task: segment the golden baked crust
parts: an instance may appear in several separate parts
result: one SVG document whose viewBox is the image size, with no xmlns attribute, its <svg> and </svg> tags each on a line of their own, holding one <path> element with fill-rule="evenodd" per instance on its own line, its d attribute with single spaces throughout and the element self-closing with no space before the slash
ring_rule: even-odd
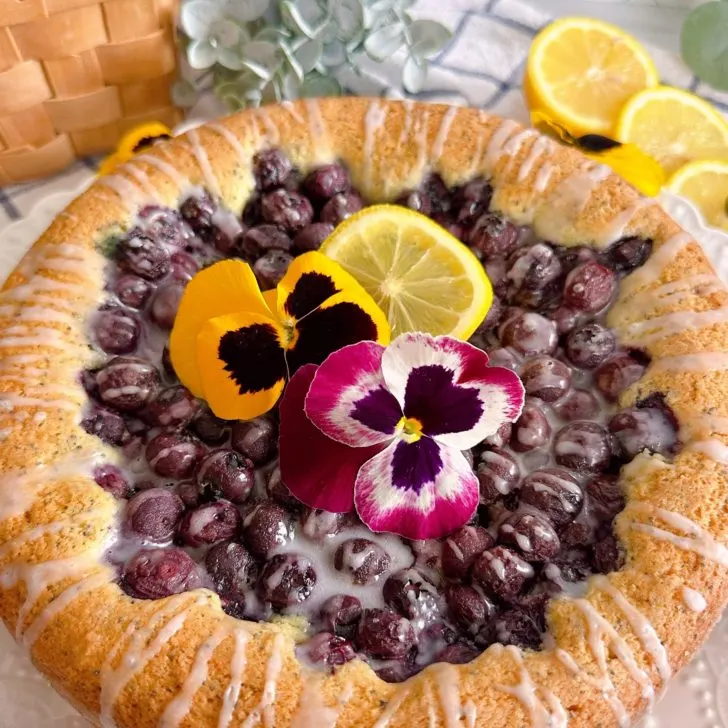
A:
<svg viewBox="0 0 728 728">
<path fill-rule="evenodd" d="M 419 726 L 518 728 L 522 726 L 600 728 L 622 724 L 645 708 L 667 677 L 688 661 L 718 618 L 728 598 L 728 446 L 728 296 L 699 247 L 662 210 L 605 169 L 535 133 L 477 110 L 363 99 L 340 99 L 305 102 L 242 112 L 154 148 L 109 178 L 101 179 L 61 213 L 7 281 L 0 302 L 0 615 L 29 647 L 35 663 L 71 701 L 97 724 L 124 727 L 326 726 L 344 728 Z M 85 319 L 101 298 L 104 260 L 95 248 L 113 231 L 127 226 L 137 204 L 152 196 L 164 204 L 176 204 L 183 186 L 205 185 L 238 211 L 253 188 L 251 155 L 265 145 L 281 146 L 301 169 L 341 158 L 364 194 L 372 200 L 390 199 L 434 168 L 450 186 L 482 173 L 493 181 L 495 207 L 556 243 L 605 245 L 628 233 L 653 238 L 654 252 L 647 264 L 626 279 L 608 321 L 626 342 L 640 343 L 653 358 L 644 378 L 622 395 L 626 405 L 654 391 L 664 392 L 681 425 L 682 450 L 672 463 L 642 454 L 622 471 L 629 502 L 616 523 L 628 560 L 621 572 L 592 578 L 584 599 L 560 598 L 551 602 L 549 648 L 533 654 L 495 645 L 467 666 L 433 665 L 401 685 L 384 684 L 362 661 L 348 663 L 331 677 L 305 668 L 294 656 L 294 630 L 284 625 L 243 623 L 223 614 L 217 595 L 201 590 L 158 601 L 135 601 L 120 590 L 100 558 L 116 522 L 116 502 L 88 477 L 95 456 L 112 462 L 116 454 L 80 429 L 78 413 L 86 397 L 76 377 L 95 357 L 85 336 Z"/>
</svg>

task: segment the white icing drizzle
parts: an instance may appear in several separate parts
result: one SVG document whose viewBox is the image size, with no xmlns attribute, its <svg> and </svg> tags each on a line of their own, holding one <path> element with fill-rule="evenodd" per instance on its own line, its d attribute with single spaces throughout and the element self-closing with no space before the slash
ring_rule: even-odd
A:
<svg viewBox="0 0 728 728">
<path fill-rule="evenodd" d="M 526 180 L 530 174 L 536 161 L 544 154 L 551 151 L 553 144 L 549 138 L 543 135 L 539 135 L 531 146 L 528 154 L 521 164 L 518 173 L 517 178 L 518 182 L 522 182 Z"/>
<path fill-rule="evenodd" d="M 681 428 L 692 437 L 698 434 L 705 434 L 706 431 L 712 434 L 728 435 L 728 417 L 718 415 L 706 414 L 693 416 L 689 422 L 681 423 Z"/>
<path fill-rule="evenodd" d="M 466 728 L 476 728 L 477 718 L 477 707 L 469 698 L 465 703 L 463 707 L 463 715 L 465 720 Z"/>
<path fill-rule="evenodd" d="M 697 274 L 664 284 L 656 288 L 641 291 L 635 294 L 626 302 L 625 307 L 628 312 L 635 310 L 645 314 L 661 305 L 678 305 L 695 296 L 704 296 L 724 289 L 723 285 L 713 274 Z M 611 315 L 621 307 L 618 301 L 612 310 Z"/>
<path fill-rule="evenodd" d="M 719 440 L 715 439 L 709 439 L 691 442 L 685 449 L 690 451 L 702 453 L 711 459 L 721 464 L 728 465 L 728 446 Z"/>
<path fill-rule="evenodd" d="M 250 165 L 251 161 L 251 156 L 249 152 L 247 152 L 235 134 L 229 129 L 221 123 L 208 123 L 207 128 L 217 133 L 225 139 L 238 156 L 241 162 L 245 165 Z"/>
<path fill-rule="evenodd" d="M 312 136 L 314 147 L 315 148 L 325 140 L 327 141 L 327 132 L 319 104 L 318 99 L 306 99 L 304 103 L 307 110 L 308 122 Z M 293 108 L 288 109 L 293 115 Z M 300 123 L 304 120 L 299 118 Z"/>
<path fill-rule="evenodd" d="M 305 122 L 304 118 L 298 113 L 291 101 L 285 100 L 280 103 L 281 107 L 287 110 L 292 117 L 297 123 L 302 124 Z"/>
<path fill-rule="evenodd" d="M 522 704 L 528 715 L 533 728 L 565 728 L 568 724 L 568 716 L 563 706 L 556 696 L 546 689 L 535 684 L 526 668 L 520 649 L 509 644 L 504 651 L 513 659 L 519 669 L 519 683 L 511 686 L 498 685 L 498 689 L 514 697 Z M 547 703 L 545 705 L 539 696 L 539 691 Z"/>
<path fill-rule="evenodd" d="M 303 688 L 298 706 L 292 720 L 290 728 L 335 728 L 337 722 L 341 712 L 353 693 L 353 687 L 351 683 L 347 683 L 334 706 L 328 706 L 323 702 L 321 687 L 325 679 L 322 674 L 304 674 L 303 679 Z"/>
<path fill-rule="evenodd" d="M 86 592 L 102 587 L 110 582 L 110 576 L 105 570 L 93 574 L 70 586 L 63 591 L 43 608 L 23 634 L 22 640 L 25 647 L 30 648 L 55 617 L 62 612 L 80 595 Z"/>
<path fill-rule="evenodd" d="M 504 154 L 504 146 L 508 140 L 515 132 L 521 128 L 519 124 L 509 119 L 504 119 L 499 125 L 492 134 L 488 142 L 483 159 L 483 162 L 488 171 L 493 171 Z"/>
<path fill-rule="evenodd" d="M 427 722 L 428 728 L 437 728 L 437 714 L 435 708 L 434 696 L 429 682 L 425 682 L 423 687 L 424 701 L 427 711 Z"/>
<path fill-rule="evenodd" d="M 249 635 L 241 629 L 237 629 L 233 632 L 234 640 L 234 648 L 230 666 L 230 680 L 223 694 L 223 702 L 218 721 L 218 728 L 229 728 L 239 696 L 245 668 L 247 663 L 246 656 L 246 651 Z"/>
<path fill-rule="evenodd" d="M 410 689 L 404 682 L 397 690 L 390 700 L 380 716 L 371 728 L 386 728 L 401 706 L 410 693 Z"/>
<path fill-rule="evenodd" d="M 545 191 L 549 184 L 553 173 L 555 171 L 555 167 L 550 162 L 545 162 L 538 171 L 534 183 L 534 190 L 541 193 Z"/>
<path fill-rule="evenodd" d="M 402 102 L 402 106 L 404 110 L 404 120 L 402 130 L 396 147 L 401 148 L 410 140 L 411 136 L 413 116 L 412 110 L 413 110 L 415 103 L 412 99 L 407 99 Z"/>
<path fill-rule="evenodd" d="M 687 232 L 680 232 L 653 251 L 647 261 L 623 280 L 620 285 L 620 293 L 623 298 L 634 294 L 640 289 L 650 285 L 659 279 L 665 269 L 681 251 L 687 247 L 693 240 Z"/>
<path fill-rule="evenodd" d="M 193 154 L 197 161 L 209 191 L 216 196 L 221 197 L 221 192 L 218 180 L 210 161 L 207 153 L 200 140 L 198 129 L 193 129 L 186 133 L 186 138 L 189 142 Z"/>
<path fill-rule="evenodd" d="M 120 165 L 120 169 L 124 170 L 136 180 L 140 186 L 149 197 L 153 199 L 159 196 L 158 190 L 152 186 L 151 182 L 148 176 L 132 162 L 128 162 Z"/>
<path fill-rule="evenodd" d="M 111 189 L 125 204 L 129 213 L 134 214 L 139 207 L 142 206 L 146 199 L 137 186 L 117 172 L 112 174 L 101 175 L 96 179 L 96 184 Z"/>
<path fill-rule="evenodd" d="M 374 151 L 376 144 L 376 137 L 377 133 L 384 123 L 387 115 L 388 106 L 384 106 L 377 100 L 373 100 L 369 105 L 363 121 L 364 125 L 363 160 L 363 175 L 364 183 L 367 189 L 371 189 L 373 180 Z"/>
<path fill-rule="evenodd" d="M 125 633 L 111 651 L 100 672 L 100 720 L 102 728 L 114 728 L 113 710 L 117 700 L 126 686 L 161 650 L 178 631 L 183 627 L 192 606 L 200 606 L 207 601 L 199 596 L 192 603 L 187 596 L 167 601 L 152 617 L 147 624 L 141 627 L 132 622 Z M 112 669 L 111 663 L 128 641 L 128 646 L 124 651 L 117 667 Z M 162 625 L 154 638 L 152 636 L 159 625 Z M 180 612 L 180 602 L 186 603 Z"/>
<path fill-rule="evenodd" d="M 254 111 L 255 115 L 261 122 L 265 130 L 265 135 L 269 144 L 274 146 L 280 142 L 280 131 L 271 118 L 267 108 L 265 107 L 259 107 Z"/>
<path fill-rule="evenodd" d="M 723 371 L 728 369 L 728 355 L 724 352 L 707 351 L 693 354 L 677 355 L 664 357 L 654 360 L 650 366 L 652 372 L 671 371 L 688 371 L 705 373 L 717 371 Z"/>
<path fill-rule="evenodd" d="M 665 648 L 652 625 L 642 613 L 629 602 L 621 591 L 619 591 L 604 575 L 594 575 L 591 580 L 593 585 L 610 596 L 627 620 L 641 643 L 645 651 L 652 659 L 664 684 L 671 677 L 672 671 L 669 661 L 669 657 Z"/>
<path fill-rule="evenodd" d="M 259 723 L 262 717 L 262 724 L 271 728 L 275 725 L 275 708 L 277 685 L 283 665 L 282 653 L 284 638 L 282 633 L 278 633 L 274 639 L 266 668 L 265 680 L 261 697 L 259 704 L 251 711 L 242 725 L 242 728 L 251 728 Z"/>
<path fill-rule="evenodd" d="M 443 663 L 434 665 L 430 670 L 435 680 L 445 721 L 445 728 L 459 728 L 462 711 L 458 669 L 452 665 Z"/>
<path fill-rule="evenodd" d="M 157 169 L 168 176 L 181 190 L 190 185 L 190 180 L 185 176 L 173 165 L 155 155 L 148 153 L 144 153 L 136 156 L 134 161 L 143 162 Z"/>
<path fill-rule="evenodd" d="M 428 107 L 420 108 L 415 128 L 414 137 L 416 141 L 417 153 L 417 159 L 416 170 L 421 170 L 428 164 L 427 153 L 427 143 L 429 135 L 430 112 Z"/>
<path fill-rule="evenodd" d="M 459 110 L 456 106 L 450 106 L 442 117 L 440 125 L 432 147 L 432 157 L 433 161 L 437 161 L 442 157 L 451 126 Z"/>
<path fill-rule="evenodd" d="M 524 129 L 510 138 L 507 143 L 503 145 L 503 153 L 511 158 L 511 166 L 515 161 L 515 159 L 519 153 L 525 142 L 538 135 L 533 129 Z M 510 165 L 507 171 L 511 171 Z"/>
<path fill-rule="evenodd" d="M 698 613 L 702 613 L 707 607 L 707 602 L 704 596 L 699 592 L 685 585 L 682 590 L 682 598 L 685 605 L 692 611 Z"/>
<path fill-rule="evenodd" d="M 728 566 L 728 548 L 719 542 L 706 530 L 690 519 L 678 513 L 660 508 L 644 502 L 636 501 L 630 503 L 626 512 L 631 514 L 640 513 L 662 521 L 679 533 L 677 534 L 640 522 L 632 521 L 629 526 L 634 530 L 645 532 L 660 540 L 669 541 L 679 548 L 697 553 L 723 566 Z"/>
<path fill-rule="evenodd" d="M 716 309 L 698 312 L 690 311 L 680 311 L 630 324 L 619 328 L 620 341 L 624 344 L 639 344 L 643 346 L 652 344 L 668 337 L 688 330 L 728 323 L 728 306 Z"/>
<path fill-rule="evenodd" d="M 209 663 L 216 649 L 230 634 L 229 628 L 219 627 L 200 646 L 197 651 L 192 665 L 188 674 L 183 683 L 179 692 L 167 706 L 159 721 L 159 728 L 178 728 L 190 710 L 192 703 L 197 692 L 207 679 Z"/>
</svg>

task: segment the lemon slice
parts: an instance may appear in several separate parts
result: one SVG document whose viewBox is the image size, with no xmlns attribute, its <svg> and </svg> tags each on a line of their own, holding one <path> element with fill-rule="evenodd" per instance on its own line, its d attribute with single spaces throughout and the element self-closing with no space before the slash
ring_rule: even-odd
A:
<svg viewBox="0 0 728 728">
<path fill-rule="evenodd" d="M 529 53 L 524 84 L 525 95 L 530 108 L 542 111 L 577 135 L 592 133 L 610 134 L 625 102 L 637 92 L 656 85 L 659 80 L 659 75 L 646 50 L 632 37 L 616 26 L 593 18 L 569 17 L 551 23 L 535 37 Z"/>
<path fill-rule="evenodd" d="M 728 161 L 697 161 L 688 164 L 681 168 L 670 178 L 668 185 L 671 190 L 691 200 L 699 207 L 708 223 L 728 231 Z"/>
<path fill-rule="evenodd" d="M 618 141 L 633 143 L 661 163 L 667 174 L 671 174 L 689 162 L 706 159 L 728 159 L 728 124 L 721 114 L 706 101 L 688 92 L 671 87 L 662 86 L 638 93 L 626 104 L 620 115 L 616 130 Z"/>
<path fill-rule="evenodd" d="M 469 249 L 443 228 L 425 216 L 403 207 L 385 204 L 368 207 L 344 221 L 325 242 L 320 251 L 337 262 L 365 288 L 387 315 L 394 337 L 406 331 L 421 331 L 436 335 L 447 335 L 468 339 L 483 320 L 492 302 L 492 287 L 481 263 Z"/>
</svg>

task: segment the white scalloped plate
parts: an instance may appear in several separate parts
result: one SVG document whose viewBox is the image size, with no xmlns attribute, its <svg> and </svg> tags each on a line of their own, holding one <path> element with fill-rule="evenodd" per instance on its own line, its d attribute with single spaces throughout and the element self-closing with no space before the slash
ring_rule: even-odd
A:
<svg viewBox="0 0 728 728">
<path fill-rule="evenodd" d="M 642 728 L 728 728 L 728 614 L 718 626 L 698 656 L 670 685 L 654 714 L 644 721 Z M 57 695 L 5 629 L 0 629 L 0 728 L 89 728 L 89 723 Z M 56 193 L 40 201 L 27 217 L 8 226 L 0 235 L 0 281 L 4 280 L 30 246 L 49 224 L 53 217 L 87 186 L 88 182 L 73 192 Z M 663 192 L 659 199 L 666 211 L 702 244 L 722 279 L 728 283 L 728 233 L 705 225 L 699 212 L 691 202 L 669 192 Z"/>
</svg>

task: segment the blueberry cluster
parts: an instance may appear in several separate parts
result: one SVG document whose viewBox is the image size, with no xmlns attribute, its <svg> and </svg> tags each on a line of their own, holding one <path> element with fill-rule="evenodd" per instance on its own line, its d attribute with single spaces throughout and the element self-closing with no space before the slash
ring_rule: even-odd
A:
<svg viewBox="0 0 728 728">
<path fill-rule="evenodd" d="M 317 249 L 338 223 L 365 205 L 342 164 L 328 164 L 302 176 L 280 150 L 270 149 L 255 157 L 256 191 L 238 218 L 225 210 L 206 192 L 189 198 L 176 210 L 148 206 L 117 246 L 109 275 L 108 298 L 93 318 L 91 339 L 107 357 L 103 366 L 80 375 L 90 401 L 82 426 L 124 453 L 124 468 L 104 464 L 95 471 L 97 484 L 126 502 L 120 540 L 108 557 L 118 565 L 120 586 L 136 598 L 156 599 L 200 586 L 216 590 L 227 613 L 245 619 L 265 619 L 274 613 L 307 615 L 312 637 L 301 649 L 306 659 L 334 668 L 358 655 L 370 661 L 383 679 L 401 681 L 432 661 L 468 662 L 494 641 L 538 649 L 545 629 L 545 609 L 550 596 L 576 588 L 589 574 L 617 569 L 623 558 L 611 524 L 625 503 L 616 477 L 620 467 L 644 449 L 670 455 L 677 446 L 676 422 L 663 397 L 654 396 L 629 409 L 617 409 L 618 395 L 640 378 L 648 361 L 643 352 L 623 349 L 603 321 L 622 276 L 640 266 L 650 253 L 650 241 L 627 237 L 601 254 L 588 247 L 566 249 L 538 239 L 491 209 L 492 189 L 486 180 L 476 179 L 452 191 L 434 174 L 396 201 L 435 219 L 474 251 L 490 277 L 496 294 L 492 308 L 471 342 L 489 352 L 492 364 L 512 368 L 520 374 L 528 397 L 521 416 L 468 453 L 480 483 L 480 505 L 472 520 L 442 541 L 398 542 L 395 555 L 390 541 L 367 532 L 355 514 L 333 514 L 305 508 L 287 489 L 277 466 L 277 413 L 248 422 L 220 420 L 179 383 L 170 365 L 166 344 L 186 282 L 203 266 L 224 256 L 249 261 L 263 290 L 277 285 L 296 254 Z"/>
</svg>

